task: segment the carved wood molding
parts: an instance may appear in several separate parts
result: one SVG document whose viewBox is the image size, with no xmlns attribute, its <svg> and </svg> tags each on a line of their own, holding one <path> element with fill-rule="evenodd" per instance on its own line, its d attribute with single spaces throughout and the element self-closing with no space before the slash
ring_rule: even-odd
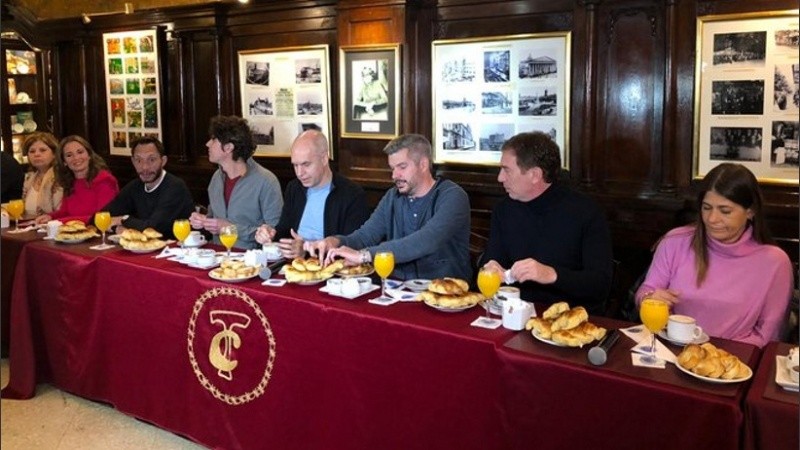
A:
<svg viewBox="0 0 800 450">
<path fill-rule="evenodd" d="M 650 24 L 651 32 L 651 37 L 655 38 L 657 29 L 657 17 L 646 9 L 642 8 L 626 8 L 609 12 L 609 22 L 607 34 L 607 42 L 611 43 L 615 35 L 615 27 L 618 20 L 622 17 L 631 17 L 642 14 L 646 17 Z"/>
</svg>

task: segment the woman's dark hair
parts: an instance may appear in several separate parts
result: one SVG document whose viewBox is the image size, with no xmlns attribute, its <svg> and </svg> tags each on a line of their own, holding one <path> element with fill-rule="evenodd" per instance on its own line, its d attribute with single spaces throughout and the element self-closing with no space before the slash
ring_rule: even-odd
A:
<svg viewBox="0 0 800 450">
<path fill-rule="evenodd" d="M 722 163 L 711 170 L 702 180 L 696 200 L 696 209 L 701 212 L 706 193 L 712 191 L 752 212 L 752 217 L 749 221 L 753 229 L 752 235 L 756 242 L 763 244 L 774 244 L 766 226 L 763 213 L 763 198 L 756 178 L 752 172 L 741 164 L 727 163 Z M 701 217 L 695 224 L 695 231 L 692 242 L 692 247 L 696 257 L 697 285 L 700 286 L 704 280 L 708 269 L 708 237 Z"/>
<path fill-rule="evenodd" d="M 67 165 L 64 159 L 64 147 L 71 142 L 76 142 L 86 149 L 90 157 L 86 180 L 90 185 L 92 181 L 102 170 L 107 169 L 107 165 L 101 156 L 96 153 L 90 143 L 80 136 L 76 135 L 71 135 L 64 138 L 60 141 L 56 152 L 55 167 L 55 179 L 57 184 L 63 187 L 65 196 L 71 195 L 74 189 L 75 175 Z"/>
<path fill-rule="evenodd" d="M 233 160 L 246 160 L 252 156 L 256 147 L 253 139 L 252 132 L 246 119 L 235 116 L 216 116 L 211 119 L 209 130 L 209 135 L 213 138 L 217 139 L 223 146 L 228 143 L 233 144 L 234 148 L 232 154 Z"/>
</svg>

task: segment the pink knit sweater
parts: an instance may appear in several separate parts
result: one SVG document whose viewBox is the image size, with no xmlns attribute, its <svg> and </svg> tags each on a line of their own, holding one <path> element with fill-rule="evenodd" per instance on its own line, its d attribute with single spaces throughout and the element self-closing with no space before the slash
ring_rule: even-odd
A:
<svg viewBox="0 0 800 450">
<path fill-rule="evenodd" d="M 724 244 L 709 238 L 709 263 L 706 278 L 701 287 L 696 285 L 695 255 L 691 248 L 691 242 L 694 231 L 694 226 L 685 226 L 670 231 L 660 242 L 645 280 L 637 293 L 637 304 L 644 292 L 659 289 L 672 289 L 679 292 L 679 302 L 673 306 L 672 313 L 693 316 L 708 335 L 755 344 L 762 348 L 769 341 L 777 339 L 784 322 L 792 291 L 793 278 L 791 262 L 786 254 L 776 246 L 759 244 L 752 238 L 752 230 L 749 226 L 735 244 Z"/>
<path fill-rule="evenodd" d="M 87 183 L 86 179 L 80 179 L 76 180 L 72 194 L 63 198 L 60 208 L 50 215 L 55 219 L 65 222 L 69 220 L 80 220 L 84 222 L 89 222 L 92 218 L 95 212 L 99 211 L 115 197 L 119 190 L 118 183 L 115 177 L 108 170 L 103 170 L 92 180 L 91 184 Z"/>
</svg>

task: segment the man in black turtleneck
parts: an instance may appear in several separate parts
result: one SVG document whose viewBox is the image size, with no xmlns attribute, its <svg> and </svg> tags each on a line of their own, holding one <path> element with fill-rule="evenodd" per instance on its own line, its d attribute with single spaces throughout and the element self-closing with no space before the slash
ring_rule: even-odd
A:
<svg viewBox="0 0 800 450">
<path fill-rule="evenodd" d="M 508 268 L 524 300 L 549 304 L 559 301 L 566 301 L 572 306 L 584 306 L 590 314 L 602 314 L 611 283 L 613 267 L 610 234 L 603 212 L 593 200 L 558 181 L 561 162 L 558 145 L 545 133 L 534 132 L 517 134 L 503 144 L 498 180 L 509 195 L 493 208 L 489 241 L 482 260 L 487 267 L 502 271 Z"/>
</svg>

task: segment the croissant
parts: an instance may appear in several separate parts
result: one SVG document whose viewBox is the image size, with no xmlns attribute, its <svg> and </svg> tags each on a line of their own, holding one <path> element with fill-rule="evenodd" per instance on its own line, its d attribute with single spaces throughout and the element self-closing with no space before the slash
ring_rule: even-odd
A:
<svg viewBox="0 0 800 450">
<path fill-rule="evenodd" d="M 545 339 L 550 339 L 552 335 L 551 321 L 540 318 L 535 317 L 530 319 L 528 323 L 535 334 Z"/>
<path fill-rule="evenodd" d="M 705 350 L 698 345 L 694 344 L 691 344 L 686 346 L 682 352 L 679 355 L 677 359 L 680 365 L 688 370 L 692 370 L 705 356 Z"/>
<path fill-rule="evenodd" d="M 460 279 L 447 277 L 442 279 L 436 279 L 432 280 L 427 289 L 432 292 L 440 294 L 455 295 L 462 295 L 469 291 L 469 286 L 467 282 Z"/>
<path fill-rule="evenodd" d="M 579 306 L 571 309 L 563 313 L 554 320 L 552 326 L 552 330 L 554 331 L 571 329 L 588 320 L 588 314 L 585 308 Z"/>
<path fill-rule="evenodd" d="M 564 302 L 559 302 L 551 305 L 542 315 L 542 319 L 553 319 L 557 317 L 569 309 L 568 303 Z"/>
<path fill-rule="evenodd" d="M 158 239 L 162 237 L 163 237 L 163 235 L 155 229 L 149 227 L 145 229 L 142 232 L 147 238 L 152 239 Z"/>
</svg>

